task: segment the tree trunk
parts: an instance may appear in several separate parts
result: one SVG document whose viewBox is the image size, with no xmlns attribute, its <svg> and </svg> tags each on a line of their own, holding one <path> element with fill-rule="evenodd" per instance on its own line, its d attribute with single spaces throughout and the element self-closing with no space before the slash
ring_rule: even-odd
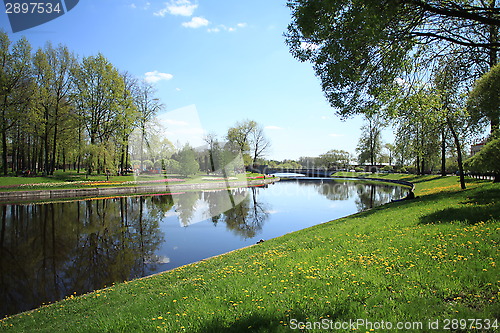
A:
<svg viewBox="0 0 500 333">
<path fill-rule="evenodd" d="M 441 176 L 446 176 L 446 149 L 445 132 L 444 125 L 443 128 L 441 130 Z"/>
<path fill-rule="evenodd" d="M 52 156 L 49 172 L 50 172 L 50 175 L 53 175 L 54 173 L 56 161 L 57 140 L 58 124 L 58 110 L 59 106 L 57 105 L 56 104 L 55 113 L 55 117 L 54 119 L 55 123 L 53 139 Z"/>
<path fill-rule="evenodd" d="M 491 129 L 490 130 L 491 135 L 500 128 L 500 122 L 499 115 L 498 111 L 492 114 L 489 120 Z M 496 48 L 490 48 L 489 53 L 489 67 L 491 68 L 495 66 L 498 62 L 498 52 Z M 498 26 L 494 25 L 489 25 L 489 41 L 492 43 L 496 43 L 498 40 Z M 489 6 L 493 11 L 496 6 L 496 0 L 490 0 Z M 495 14 L 491 14 L 492 17 Z"/>
<path fill-rule="evenodd" d="M 466 189 L 466 186 L 464 176 L 463 164 L 462 155 L 462 151 L 460 141 L 458 135 L 453 127 L 453 126 L 449 118 L 448 117 L 447 122 L 447 123 L 451 133 L 452 133 L 457 151 L 457 160 L 458 164 L 461 189 Z"/>
</svg>

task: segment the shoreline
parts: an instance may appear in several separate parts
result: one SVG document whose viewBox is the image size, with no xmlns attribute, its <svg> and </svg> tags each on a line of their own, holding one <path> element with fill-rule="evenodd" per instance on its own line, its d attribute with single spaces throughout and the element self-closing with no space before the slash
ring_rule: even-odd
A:
<svg viewBox="0 0 500 333">
<path fill-rule="evenodd" d="M 219 181 L 210 183 L 157 185 L 121 187 L 102 187 L 88 188 L 66 189 L 42 190 L 14 191 L 4 192 L 0 192 L 0 202 L 5 203 L 13 201 L 26 200 L 40 200 L 55 199 L 74 198 L 97 197 L 115 195 L 135 195 L 157 193 L 163 193 L 193 190 L 205 190 L 218 189 L 264 185 L 270 184 L 279 181 L 280 177 L 258 179 L 243 181 Z"/>
<path fill-rule="evenodd" d="M 227 188 L 238 188 L 271 184 L 280 181 L 281 177 L 271 177 L 262 179 L 253 179 L 245 181 L 219 181 L 207 183 L 187 184 L 172 184 L 137 186 L 81 188 L 69 189 L 37 190 L 15 191 L 8 191 L 0 192 L 0 204 L 23 202 L 29 200 L 39 200 L 81 198 L 96 198 L 111 196 L 144 195 L 160 193 L 169 193 L 182 191 L 205 190 L 215 190 Z M 408 181 L 364 177 L 329 177 L 332 179 L 349 179 L 365 181 L 372 181 L 390 183 L 402 186 L 409 186 L 413 192 L 415 185 Z"/>
</svg>

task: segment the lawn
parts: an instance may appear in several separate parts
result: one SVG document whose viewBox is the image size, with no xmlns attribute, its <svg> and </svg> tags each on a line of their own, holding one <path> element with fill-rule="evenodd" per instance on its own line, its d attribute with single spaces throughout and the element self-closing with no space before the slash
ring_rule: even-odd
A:
<svg viewBox="0 0 500 333">
<path fill-rule="evenodd" d="M 482 181 L 468 180 L 468 190 L 461 191 L 457 177 L 413 176 L 412 181 L 416 183 L 416 200 L 393 203 L 276 238 L 263 243 L 147 278 L 120 284 L 79 297 L 69 297 L 63 301 L 2 320 L 0 330 L 8 332 L 229 332 L 286 332 L 303 322 L 308 331 L 321 331 L 319 324 L 332 328 L 356 321 L 358 331 L 386 331 L 379 326 L 392 324 L 395 332 L 421 332 L 437 326 L 442 331 L 469 332 L 488 325 L 491 332 L 498 331 L 500 275 L 498 265 L 500 254 L 500 185 Z M 386 176 L 407 180 L 408 176 Z M 409 329 L 395 329 L 399 323 Z"/>
</svg>

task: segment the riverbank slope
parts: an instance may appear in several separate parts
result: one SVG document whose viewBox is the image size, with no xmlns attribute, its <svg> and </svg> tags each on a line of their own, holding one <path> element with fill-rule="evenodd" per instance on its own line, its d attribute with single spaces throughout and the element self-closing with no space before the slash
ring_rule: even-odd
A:
<svg viewBox="0 0 500 333">
<path fill-rule="evenodd" d="M 415 176 L 412 180 L 416 185 L 417 199 L 393 203 L 266 241 L 259 244 L 154 276 L 117 285 L 79 297 L 70 297 L 63 301 L 2 320 L 0 330 L 8 332 L 64 332 L 120 332 L 124 331 L 143 332 L 238 332 L 247 331 L 270 332 L 288 331 L 299 322 L 320 322 L 327 325 L 359 320 L 357 330 L 369 331 L 368 323 L 408 323 L 413 327 L 404 332 L 428 331 L 431 323 L 444 330 L 444 325 L 464 331 L 473 331 L 473 327 L 493 325 L 500 316 L 499 288 L 500 226 L 500 185 L 469 179 L 467 190 L 461 192 L 457 177 Z"/>
</svg>

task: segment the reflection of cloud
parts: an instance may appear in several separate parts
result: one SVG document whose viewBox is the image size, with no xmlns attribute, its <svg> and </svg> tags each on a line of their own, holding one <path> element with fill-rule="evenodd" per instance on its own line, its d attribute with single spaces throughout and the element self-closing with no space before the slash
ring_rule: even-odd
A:
<svg viewBox="0 0 500 333">
<path fill-rule="evenodd" d="M 184 27 L 191 28 L 199 28 L 203 26 L 207 26 L 209 23 L 210 22 L 206 19 L 202 17 L 194 17 L 190 20 L 192 21 L 182 23 L 183 28 Z"/>
<path fill-rule="evenodd" d="M 157 70 L 154 71 L 145 73 L 145 78 L 144 80 L 149 83 L 155 83 L 162 80 L 170 80 L 174 77 L 173 76 L 172 74 L 158 72 Z"/>
<path fill-rule="evenodd" d="M 275 214 L 280 212 L 276 210 L 275 210 L 266 210 L 265 213 L 270 214 Z"/>
</svg>

